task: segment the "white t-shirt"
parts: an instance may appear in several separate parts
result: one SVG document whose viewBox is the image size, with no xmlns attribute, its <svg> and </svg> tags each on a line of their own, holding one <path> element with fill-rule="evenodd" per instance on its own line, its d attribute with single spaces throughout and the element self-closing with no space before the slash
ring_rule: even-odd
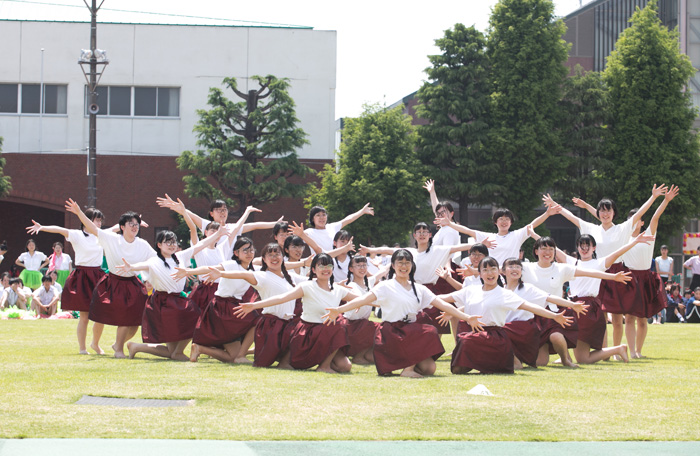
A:
<svg viewBox="0 0 700 456">
<path fill-rule="evenodd" d="M 549 268 L 542 268 L 536 263 L 523 263 L 523 270 L 522 279 L 524 283 L 529 283 L 550 294 L 558 297 L 562 296 L 564 283 L 572 280 L 575 276 L 576 268 L 570 265 L 561 263 L 553 263 Z M 550 310 L 556 311 L 557 307 L 551 303 L 549 306 Z"/>
<path fill-rule="evenodd" d="M 38 271 L 43 261 L 48 257 L 43 253 L 35 250 L 33 255 L 26 251 L 21 254 L 17 259 L 24 264 L 25 269 L 33 271 Z"/>
<path fill-rule="evenodd" d="M 104 252 L 102 247 L 99 243 L 97 237 L 91 234 L 84 235 L 86 234 L 81 230 L 69 230 L 67 239 L 71 244 L 75 252 L 75 266 L 96 267 L 100 267 L 102 264 Z"/>
<path fill-rule="evenodd" d="M 277 275 L 270 271 L 255 271 L 253 274 L 258 284 L 253 286 L 259 293 L 262 300 L 283 294 L 293 289 L 293 286 L 283 277 Z M 275 306 L 267 307 L 261 310 L 263 314 L 270 314 L 282 319 L 289 320 L 294 316 L 295 300 L 291 300 Z M 294 283 L 295 275 L 290 274 Z"/>
<path fill-rule="evenodd" d="M 439 267 L 445 265 L 447 260 L 450 256 L 451 246 L 432 245 L 428 252 L 419 252 L 414 248 L 408 248 L 414 258 L 416 265 L 416 271 L 414 277 L 416 282 L 422 284 L 435 284 L 440 277 L 434 271 Z"/>
<path fill-rule="evenodd" d="M 224 278 L 220 279 L 218 288 L 214 296 L 225 297 L 234 297 L 240 300 L 250 287 L 250 283 L 242 279 L 233 279 Z M 225 271 L 244 271 L 243 267 L 235 260 L 228 260 L 221 263 L 221 265 Z"/>
<path fill-rule="evenodd" d="M 661 277 L 669 277 L 673 272 L 673 258 L 668 256 L 665 260 L 660 256 L 655 258 L 656 269 L 658 273 Z"/>
<path fill-rule="evenodd" d="M 593 297 L 597 296 L 599 292 L 601 279 L 586 277 L 576 277 L 570 281 L 570 292 L 571 296 L 580 297 Z M 605 265 L 607 257 L 592 259 L 587 261 L 577 260 L 576 258 L 566 255 L 567 264 L 591 270 L 603 272 L 607 269 Z"/>
<path fill-rule="evenodd" d="M 342 230 L 342 222 L 327 223 L 324 229 L 311 228 L 307 228 L 304 232 L 318 244 L 325 253 L 333 249 L 333 239 L 338 231 Z"/>
<path fill-rule="evenodd" d="M 523 282 L 522 287 L 511 290 L 524 301 L 546 309 L 548 305 L 547 300 L 550 295 L 536 287 Z M 514 321 L 526 321 L 531 319 L 535 316 L 531 312 L 524 310 L 518 309 L 508 313 L 506 319 L 506 323 Z"/>
<path fill-rule="evenodd" d="M 219 239 L 216 244 L 217 248 L 221 248 L 222 253 L 225 258 L 232 258 L 233 248 L 237 239 L 242 233 L 242 226 L 231 241 L 227 235 Z M 226 223 L 225 226 L 228 234 L 232 233 L 234 229 L 235 223 Z M 206 231 L 207 226 L 213 221 L 202 219 L 202 224 L 201 228 L 202 232 Z"/>
<path fill-rule="evenodd" d="M 301 319 L 306 322 L 311 323 L 323 323 L 323 316 L 329 312 L 325 308 L 338 307 L 342 299 L 351 291 L 346 288 L 335 284 L 332 290 L 327 291 L 318 286 L 316 279 L 311 279 L 303 282 L 297 285 L 303 290 L 304 294 L 302 301 L 302 310 Z"/>
<path fill-rule="evenodd" d="M 453 228 L 448 226 L 444 226 L 439 229 L 433 238 L 433 245 L 443 245 L 452 247 L 461 244 L 461 240 L 459 232 Z M 455 264 L 459 264 L 461 257 L 461 252 L 456 252 L 452 255 L 451 259 Z"/>
<path fill-rule="evenodd" d="M 143 263 L 149 267 L 149 281 L 156 291 L 168 293 L 179 293 L 183 291 L 186 283 L 186 277 L 176 281 L 172 276 L 178 266 L 172 257 L 164 259 L 168 266 L 167 268 L 161 258 L 156 256 L 150 258 Z M 175 253 L 179 262 L 179 267 L 184 267 L 190 260 L 194 247 L 189 248 Z"/>
<path fill-rule="evenodd" d="M 605 230 L 599 225 L 584 221 L 579 219 L 580 234 L 589 234 L 596 240 L 596 252 L 599 257 L 604 257 L 609 255 L 628 243 L 634 229 L 633 219 L 630 218 L 623 223 L 618 225 L 614 225 L 607 230 Z M 618 262 L 622 260 L 618 259 Z"/>
<path fill-rule="evenodd" d="M 157 257 L 155 250 L 144 240 L 137 237 L 130 243 L 126 241 L 122 235 L 108 231 L 102 230 L 98 230 L 98 240 L 104 251 L 110 273 L 124 277 L 132 277 L 138 275 L 138 271 L 132 272 L 122 272 L 115 267 L 122 264 L 124 259 L 130 264 L 134 264 L 144 262 L 153 257 Z"/>
<path fill-rule="evenodd" d="M 347 279 L 348 268 L 351 260 L 350 256 L 346 255 L 345 259 L 343 261 L 339 261 L 337 257 L 333 259 L 333 263 L 334 269 L 333 273 L 334 281 L 337 282 Z"/>
<path fill-rule="evenodd" d="M 60 296 L 57 291 L 53 286 L 49 286 L 48 292 L 43 285 L 37 289 L 33 292 L 33 296 L 40 301 L 42 305 L 46 306 L 50 304 L 53 299 Z"/>
<path fill-rule="evenodd" d="M 376 304 L 380 306 L 382 310 L 382 317 L 383 321 L 392 322 L 403 321 L 412 322 L 416 322 L 416 315 L 422 310 L 430 306 L 436 297 L 434 294 L 423 285 L 416 283 L 415 285 L 417 297 L 412 288 L 406 289 L 394 279 L 389 280 L 383 281 L 371 290 L 373 294 L 377 297 Z"/>
<path fill-rule="evenodd" d="M 650 270 L 653 258 L 654 242 L 650 242 L 649 244 L 641 243 L 636 244 L 621 257 L 627 267 L 632 270 Z M 645 232 L 646 235 L 651 235 L 649 227 Z M 628 243 L 635 238 L 629 237 Z"/>
<path fill-rule="evenodd" d="M 497 243 L 496 247 L 489 250 L 489 255 L 497 260 L 501 267 L 507 258 L 519 258 L 519 252 L 522 245 L 528 237 L 526 226 L 517 230 L 508 232 L 504 237 L 496 233 L 488 233 L 479 231 L 475 231 L 477 243 L 483 243 L 484 240 L 488 239 Z"/>
<path fill-rule="evenodd" d="M 363 306 L 361 307 L 344 313 L 344 317 L 349 320 L 356 320 L 367 319 L 370 317 L 372 310 L 372 306 Z M 357 297 L 363 296 L 369 291 L 373 288 L 376 282 L 376 278 L 372 277 L 368 277 L 367 280 L 369 285 L 369 289 L 365 288 L 364 285 L 362 286 L 353 281 L 348 284 L 352 289 L 352 291 Z"/>
<path fill-rule="evenodd" d="M 223 254 L 223 247 L 221 246 L 211 248 L 205 248 L 201 250 L 201 251 L 194 255 L 195 260 L 197 264 L 197 267 L 214 266 L 224 263 L 226 259 Z M 220 283 L 222 279 L 217 279 L 214 283 Z"/>
<path fill-rule="evenodd" d="M 498 326 L 502 327 L 506 322 L 506 318 L 509 312 L 516 310 L 525 301 L 514 293 L 502 287 L 498 286 L 493 289 L 488 291 L 484 291 L 482 286 L 470 286 L 454 292 L 451 295 L 455 300 L 457 307 L 464 307 L 464 312 L 470 315 L 480 315 L 479 321 L 483 322 L 484 326 Z"/>
<path fill-rule="evenodd" d="M 684 264 L 684 266 L 691 268 L 692 275 L 693 274 L 700 274 L 700 258 L 696 255 L 687 260 Z"/>
</svg>

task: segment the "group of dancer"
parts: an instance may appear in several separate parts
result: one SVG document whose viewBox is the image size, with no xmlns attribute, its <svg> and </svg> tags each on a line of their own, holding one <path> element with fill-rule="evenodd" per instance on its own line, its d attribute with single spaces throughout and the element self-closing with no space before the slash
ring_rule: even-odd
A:
<svg viewBox="0 0 700 456">
<path fill-rule="evenodd" d="M 227 223 L 228 211 L 224 201 L 213 202 L 207 219 L 190 212 L 179 199 L 157 198 L 158 205 L 181 214 L 190 229 L 190 248 L 180 249 L 173 231 L 157 232 L 155 249 L 138 236 L 142 218 L 136 212 L 125 212 L 113 230 L 102 230 L 103 214 L 92 207 L 84 211 L 72 200 L 66 201 L 66 210 L 78 216 L 83 226 L 78 231 L 34 223 L 27 229 L 34 234 L 44 231 L 62 234 L 75 249 L 75 268 L 67 278 L 62 296 L 62 308 L 81 312 L 77 331 L 80 353 L 85 355 L 88 320 L 94 321 L 91 350 L 103 355 L 99 342 L 104 324 L 117 326 L 114 356 L 120 359 L 146 353 L 175 360 L 196 362 L 202 354 L 224 362 L 288 369 L 316 369 L 325 373 L 349 372 L 354 364 L 374 364 L 380 376 L 397 372 L 409 378 L 434 374 L 437 360 L 445 352 L 440 335 L 452 333 L 456 343 L 451 362 L 451 372 L 511 373 L 525 364 L 535 367 L 547 365 L 550 354 L 558 354 L 562 366 L 576 367 L 568 352 L 571 348 L 578 363 L 592 363 L 613 357 L 626 361 L 640 356 L 646 333 L 646 318 L 657 313 L 666 303 L 660 277 L 649 270 L 657 222 L 669 202 L 678 194 L 678 187 L 654 186 L 651 197 L 623 223 L 615 226 L 615 202 L 604 198 L 595 209 L 575 198 L 573 203 L 594 213 L 601 225 L 585 222 L 545 195 L 546 211 L 525 227 L 511 231 L 515 216 L 507 209 L 495 211 L 493 220 L 497 233 L 477 231 L 455 223 L 452 204 L 438 201 L 433 180 L 425 183 L 436 216 L 437 234 L 433 236 L 428 223 L 417 223 L 413 230 L 414 248 L 355 247 L 352 237 L 344 228 L 362 216 L 375 214 L 369 204 L 338 222 L 329 223 L 325 208 L 316 206 L 309 211 L 309 228 L 286 221 L 246 223 L 249 214 L 261 211 L 249 206 L 237 223 Z M 550 237 L 539 237 L 533 229 L 555 214 L 562 214 L 580 229 L 577 258 L 567 257 Z M 259 258 L 247 231 L 272 228 L 274 241 L 263 246 Z M 536 262 L 524 262 L 517 258 L 524 240 L 533 236 Z M 664 196 L 646 231 L 641 232 L 641 219 L 657 198 Z M 613 346 L 606 347 L 606 312 L 613 314 Z M 183 292 L 187 277 L 200 276 L 201 281 L 188 296 Z M 573 299 L 562 298 L 563 283 L 570 282 Z M 474 238 L 475 243 L 461 244 L 460 232 Z M 143 343 L 131 342 L 140 325 Z M 628 344 L 621 344 L 623 315 Z M 142 280 L 148 280 L 154 290 L 149 297 Z M 391 256 L 390 262 L 383 266 L 377 255 Z M 370 320 L 373 307 L 381 322 Z M 104 255 L 109 272 L 100 269 Z M 302 257 L 307 245 L 313 255 Z M 183 352 L 191 342 L 190 356 Z M 470 254 L 460 262 L 462 252 Z"/>
</svg>

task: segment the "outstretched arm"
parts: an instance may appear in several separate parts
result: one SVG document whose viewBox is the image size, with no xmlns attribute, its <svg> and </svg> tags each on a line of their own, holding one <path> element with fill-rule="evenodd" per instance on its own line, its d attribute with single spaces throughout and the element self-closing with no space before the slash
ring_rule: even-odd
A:
<svg viewBox="0 0 700 456">
<path fill-rule="evenodd" d="M 312 251 L 318 254 L 323 252 L 322 248 L 309 236 L 305 233 L 303 223 L 299 225 L 294 221 L 292 221 L 292 225 L 289 227 L 289 231 L 294 235 L 300 237 L 309 247 Z"/>
<path fill-rule="evenodd" d="M 548 218 L 552 215 L 561 213 L 562 208 L 559 204 L 555 204 L 551 206 L 548 206 L 545 212 L 533 220 L 530 225 L 531 225 L 533 229 L 540 225 Z"/>
<path fill-rule="evenodd" d="M 53 225 L 43 226 L 34 220 L 32 220 L 32 226 L 26 227 L 27 233 L 33 235 L 35 235 L 42 231 L 52 233 L 61 234 L 67 239 L 69 235 L 69 230 L 65 228 Z"/>
<path fill-rule="evenodd" d="M 434 186 L 434 180 L 430 179 L 424 183 L 423 189 L 424 188 L 429 192 L 431 205 L 432 209 L 434 213 L 436 212 L 436 208 L 439 203 L 439 201 L 436 195 L 435 189 Z"/>
<path fill-rule="evenodd" d="M 455 222 L 449 220 L 445 218 L 437 218 L 433 221 L 435 225 L 448 226 L 452 228 L 461 233 L 467 234 L 469 236 L 476 238 L 476 231 L 465 226 L 459 224 Z"/>
<path fill-rule="evenodd" d="M 645 202 L 633 216 L 633 224 L 637 224 L 642 217 L 648 210 L 652 205 L 656 198 L 667 193 L 668 187 L 664 184 L 658 187 L 654 184 L 650 198 Z"/>
<path fill-rule="evenodd" d="M 593 217 L 599 220 L 598 217 L 596 208 L 579 198 L 575 197 L 571 199 L 575 206 L 583 209 L 590 213 Z"/>
<path fill-rule="evenodd" d="M 580 228 L 580 222 L 581 220 L 568 210 L 562 207 L 561 211 L 559 213 L 576 226 Z M 553 200 L 549 194 L 545 194 L 547 195 L 543 195 L 542 199 L 545 206 L 550 207 L 558 204 Z"/>
<path fill-rule="evenodd" d="M 229 232 L 229 237 L 233 242 L 233 237 L 235 237 L 240 230 L 242 234 L 243 233 L 253 230 L 262 229 L 272 229 L 277 222 L 259 222 L 247 224 L 245 223 L 247 219 L 252 212 L 262 212 L 261 210 L 256 208 L 252 206 L 248 206 L 245 210 L 241 217 L 233 226 L 231 232 Z M 278 221 L 279 223 L 283 218 L 282 216 Z M 267 226 L 271 223 L 271 226 Z"/>
<path fill-rule="evenodd" d="M 375 294 L 370 291 L 363 295 L 352 300 L 341 306 L 332 308 L 325 308 L 329 312 L 323 316 L 324 320 L 324 324 L 328 325 L 330 324 L 334 324 L 338 316 L 344 313 L 366 305 L 373 305 L 377 298 Z"/>
<path fill-rule="evenodd" d="M 655 241 L 655 236 L 651 235 L 645 235 L 642 231 L 637 237 L 633 239 L 628 243 L 609 255 L 605 259 L 605 265 L 606 269 L 611 267 L 617 260 L 621 256 L 628 251 L 635 245 L 639 243 L 647 243 Z"/>
<path fill-rule="evenodd" d="M 590 306 L 582 301 L 573 302 L 554 295 L 549 295 L 546 301 L 557 305 L 561 307 L 565 307 L 573 309 L 578 315 L 582 314 L 586 314 L 589 307 Z"/>
<path fill-rule="evenodd" d="M 649 227 L 651 235 L 655 235 L 657 230 L 658 224 L 660 217 L 663 213 L 671 200 L 677 196 L 679 192 L 679 186 L 672 185 L 668 190 L 664 196 L 664 199 L 655 212 L 652 218 Z"/>
<path fill-rule="evenodd" d="M 344 227 L 360 218 L 361 216 L 366 214 L 374 216 L 374 208 L 370 207 L 370 203 L 367 203 L 364 207 L 355 213 L 349 215 L 344 218 L 341 222 L 341 226 Z"/>
<path fill-rule="evenodd" d="M 575 273 L 575 277 L 589 277 L 596 278 L 604 280 L 612 280 L 617 282 L 626 283 L 632 280 L 632 272 L 619 272 L 614 274 L 603 272 L 582 268 L 577 267 Z"/>
<path fill-rule="evenodd" d="M 81 209 L 79 205 L 72 199 L 68 199 L 65 204 L 65 209 L 69 212 L 73 213 L 78 216 L 85 228 L 85 231 L 95 236 L 98 236 L 99 229 L 97 227 L 84 213 Z"/>
<path fill-rule="evenodd" d="M 517 309 L 528 311 L 536 315 L 542 316 L 542 317 L 555 320 L 558 323 L 563 327 L 570 326 L 573 322 L 573 317 L 564 316 L 563 312 L 561 313 L 555 313 L 536 305 L 527 302 L 523 302 Z"/>
<path fill-rule="evenodd" d="M 273 229 L 276 224 L 284 220 L 284 216 L 281 216 L 278 220 L 271 222 L 257 222 L 247 223 L 242 226 L 241 232 L 244 233 L 251 231 L 263 229 Z M 255 209 L 256 212 L 262 212 L 259 210 Z"/>
<path fill-rule="evenodd" d="M 297 286 L 292 289 L 282 294 L 252 303 L 241 303 L 240 308 L 234 312 L 234 315 L 241 318 L 254 310 L 273 306 L 302 298 L 304 296 L 303 289 L 299 286 Z"/>
</svg>

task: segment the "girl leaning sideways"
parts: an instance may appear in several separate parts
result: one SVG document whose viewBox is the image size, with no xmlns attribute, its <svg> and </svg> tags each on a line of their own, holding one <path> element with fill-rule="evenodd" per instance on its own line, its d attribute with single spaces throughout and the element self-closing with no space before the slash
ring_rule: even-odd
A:
<svg viewBox="0 0 700 456">
<path fill-rule="evenodd" d="M 602 257 L 608 256 L 628 242 L 636 225 L 658 197 L 666 193 L 668 187 L 653 185 L 651 196 L 637 212 L 623 223 L 616 225 L 613 220 L 617 215 L 617 208 L 613 200 L 605 198 L 600 201 L 595 209 L 584 201 L 577 198 L 573 199 L 574 204 L 587 210 L 595 215 L 601 225 L 584 221 L 566 209 L 562 209 L 560 213 L 568 220 L 579 228 L 581 235 L 588 234 L 594 237 L 597 243 L 597 254 Z M 613 346 L 621 345 L 623 331 L 623 315 L 628 312 L 634 307 L 636 299 L 634 289 L 629 288 L 623 296 L 611 296 L 604 292 L 599 294 L 604 312 L 612 313 L 613 333 Z M 611 266 L 607 272 L 614 273 L 621 271 L 627 271 L 621 260 Z M 549 195 L 544 195 L 543 200 L 546 206 L 556 205 Z"/>
<path fill-rule="evenodd" d="M 468 322 L 471 326 L 478 325 L 478 316 L 471 316 L 459 311 L 439 298 L 424 285 L 416 283 L 414 276 L 416 269 L 412 253 L 406 249 L 398 249 L 392 254 L 388 280 L 383 281 L 362 296 L 340 307 L 328 309 L 327 319 L 329 324 L 342 314 L 364 306 L 370 305 L 382 308 L 382 322 L 375 334 L 374 347 L 374 359 L 378 375 L 390 375 L 393 371 L 401 370 L 401 376 L 417 378 L 434 374 L 436 367 L 435 361 L 445 352 L 435 325 L 424 323 L 420 315 L 423 310 L 432 306 L 450 315 Z"/>
<path fill-rule="evenodd" d="M 590 270 L 575 266 L 556 262 L 556 242 L 549 236 L 536 239 L 533 249 L 537 262 L 523 264 L 523 282 L 531 284 L 551 295 L 562 296 L 564 283 L 572 280 L 576 277 L 589 277 L 622 282 L 630 282 L 632 273 L 622 271 L 614 274 Z M 537 362 L 538 366 L 548 365 L 549 354 L 559 354 L 562 364 L 567 367 L 579 367 L 571 361 L 567 348 L 575 348 L 578 338 L 578 328 L 576 322 L 565 330 L 558 325 L 551 324 L 550 320 L 538 318 L 538 323 L 541 331 L 540 348 Z M 537 238 L 538 237 L 530 225 L 528 231 Z M 556 306 L 550 303 L 550 310 L 557 310 Z M 569 316 L 573 316 L 573 311 L 566 310 Z"/>
<path fill-rule="evenodd" d="M 356 298 L 351 289 L 333 284 L 334 259 L 324 252 L 315 256 L 311 262 L 309 279 L 299 283 L 292 289 L 280 295 L 268 298 L 258 302 L 243 304 L 237 313 L 243 316 L 255 310 L 277 305 L 292 300 L 302 299 L 302 312 L 301 317 L 292 330 L 289 345 L 289 364 L 296 369 L 307 369 L 317 365 L 317 371 L 329 373 L 341 373 L 350 372 L 352 365 L 342 348 L 349 346 L 344 319 L 339 325 L 323 325 L 323 317 L 328 307 L 337 308 L 341 301 L 348 301 Z"/>
<path fill-rule="evenodd" d="M 41 286 L 43 274 L 40 272 L 41 268 L 45 267 L 48 262 L 47 256 L 42 252 L 36 250 L 36 244 L 33 239 L 29 239 L 25 245 L 25 251 L 16 259 L 15 264 L 20 267 L 24 268 L 19 276 L 25 286 L 32 290 L 36 290 Z"/>
<path fill-rule="evenodd" d="M 465 312 L 479 315 L 479 322 L 466 326 L 462 322 L 458 331 L 457 343 L 452 356 L 451 369 L 453 374 L 464 374 L 472 370 L 477 370 L 482 374 L 514 372 L 514 353 L 512 343 L 503 327 L 509 312 L 516 310 L 524 310 L 544 318 L 551 319 L 563 327 L 573 323 L 573 317 L 568 317 L 561 313 L 555 313 L 525 301 L 514 293 L 504 288 L 501 282 L 499 264 L 494 258 L 486 257 L 479 264 L 478 269 L 483 285 L 466 287 L 449 295 L 441 296 L 444 301 L 463 307 Z"/>
<path fill-rule="evenodd" d="M 508 313 L 503 327 L 512 343 L 515 357 L 514 368 L 519 369 L 523 367 L 521 363 L 525 363 L 532 367 L 536 367 L 540 344 L 540 330 L 536 320 L 534 314 L 525 310 L 513 310 Z M 510 258 L 505 261 L 502 270 L 506 281 L 505 288 L 513 292 L 521 299 L 534 305 L 545 308 L 551 303 L 559 306 L 572 308 L 579 318 L 588 311 L 588 306 L 582 302 L 570 302 L 557 295 L 552 295 L 530 284 L 523 283 L 522 278 L 523 263 L 520 259 Z"/>
<path fill-rule="evenodd" d="M 589 309 L 585 316 L 579 316 L 578 321 L 579 330 L 577 343 L 574 349 L 574 354 L 578 363 L 591 364 L 616 355 L 626 362 L 628 361 L 627 346 L 623 344 L 611 347 L 604 347 L 606 327 L 607 322 L 598 295 L 601 288 L 601 280 L 596 278 L 582 277 L 570 281 L 570 293 L 575 301 L 583 301 L 589 305 Z M 560 262 L 575 266 L 603 272 L 609 269 L 621 256 L 640 243 L 653 242 L 653 236 L 638 236 L 606 257 L 598 258 L 596 254 L 596 241 L 591 235 L 581 235 L 577 240 L 576 244 L 578 253 L 576 258 L 565 254 L 557 248 L 557 258 Z M 620 287 L 634 287 L 634 280 L 627 284 L 621 284 Z"/>
<path fill-rule="evenodd" d="M 66 279 L 61 296 L 61 305 L 63 310 L 78 311 L 80 316 L 76 330 L 80 354 L 87 354 L 86 339 L 89 316 L 90 305 L 95 287 L 105 274 L 101 267 L 103 259 L 103 250 L 94 234 L 88 233 L 84 224 L 77 230 L 71 230 L 57 226 L 44 226 L 33 220 L 33 225 L 26 228 L 29 233 L 36 234 L 42 231 L 52 233 L 62 234 L 70 242 L 75 252 L 75 268 Z M 98 345 L 105 325 L 95 322 L 93 326 L 92 342 L 89 347 L 100 355 L 105 353 Z M 87 208 L 84 215 L 100 230 L 104 219 L 102 212 L 94 208 Z"/>
<path fill-rule="evenodd" d="M 295 300 L 291 300 L 263 309 L 262 314 L 255 326 L 254 337 L 254 365 L 258 367 L 270 367 L 278 360 L 277 368 L 288 369 L 293 368 L 289 363 L 289 342 L 293 325 Z M 296 284 L 307 279 L 294 274 L 290 274 L 286 269 L 282 249 L 276 241 L 266 245 L 262 250 L 261 255 L 263 263 L 260 271 L 246 270 L 228 270 L 222 271 L 216 268 L 209 267 L 210 272 L 207 280 L 214 280 L 221 277 L 228 279 L 242 279 L 257 290 L 261 298 L 265 299 L 283 294 L 293 289 Z"/>
<path fill-rule="evenodd" d="M 66 210 L 77 215 L 84 226 L 86 232 L 97 237 L 99 245 L 103 248 L 109 271 L 96 285 L 90 308 L 89 317 L 92 321 L 109 325 L 117 326 L 116 340 L 112 346 L 115 358 L 125 358 L 124 344 L 134 336 L 141 324 L 147 297 L 146 288 L 133 271 L 125 272 L 117 270 L 117 266 L 124 262 L 135 263 L 143 262 L 158 255 L 145 240 L 138 238 L 141 221 L 140 215 L 134 212 L 125 212 L 119 219 L 119 234 L 99 229 L 95 223 L 86 216 L 75 201 L 69 199 L 66 203 Z"/>
</svg>

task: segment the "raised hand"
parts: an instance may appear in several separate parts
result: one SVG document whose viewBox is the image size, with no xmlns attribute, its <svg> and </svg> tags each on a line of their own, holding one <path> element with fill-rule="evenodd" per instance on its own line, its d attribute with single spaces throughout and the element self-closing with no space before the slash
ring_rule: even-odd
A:
<svg viewBox="0 0 700 456">
<path fill-rule="evenodd" d="M 423 188 L 426 189 L 428 192 L 432 193 L 434 190 L 434 180 L 430 179 L 429 179 L 424 183 Z"/>
<path fill-rule="evenodd" d="M 666 193 L 664 197 L 665 200 L 669 202 L 678 195 L 679 191 L 679 187 L 675 185 L 671 185 L 671 186 Z"/>
<path fill-rule="evenodd" d="M 42 226 L 37 222 L 33 220 L 32 221 L 33 225 L 26 228 L 28 234 L 34 235 L 38 234 L 41 230 Z"/>
<path fill-rule="evenodd" d="M 487 238 L 483 240 L 482 240 L 481 244 L 485 246 L 489 249 L 494 249 L 496 248 L 498 244 L 497 243 L 495 240 L 491 240 Z"/>
<path fill-rule="evenodd" d="M 577 197 L 573 197 L 572 200 L 575 206 L 587 210 L 588 202 L 587 204 L 584 200 Z"/>
<path fill-rule="evenodd" d="M 448 218 L 438 217 L 436 217 L 433 222 L 434 225 L 439 226 L 445 226 L 449 225 L 450 221 Z"/>
<path fill-rule="evenodd" d="M 374 216 L 374 210 L 371 206 L 370 208 L 370 203 L 367 203 L 362 209 L 362 214 L 365 214 Z"/>
<path fill-rule="evenodd" d="M 546 194 L 542 196 L 542 200 L 545 206 L 549 207 L 558 204 L 551 198 L 550 194 Z"/>
<path fill-rule="evenodd" d="M 73 213 L 77 215 L 81 213 L 82 211 L 77 203 L 73 200 L 69 198 L 65 203 L 65 207 L 66 211 Z"/>
<path fill-rule="evenodd" d="M 163 197 L 156 197 L 156 201 L 159 207 L 164 208 L 170 209 L 182 215 L 184 214 L 184 204 L 183 207 L 183 212 L 180 212 L 176 202 L 167 194 Z"/>
<path fill-rule="evenodd" d="M 304 231 L 304 227 L 302 222 L 301 226 L 294 221 L 293 220 L 289 226 L 288 231 L 293 235 L 295 235 L 301 237 Z"/>
<path fill-rule="evenodd" d="M 657 186 L 655 183 L 652 189 L 652 194 L 655 198 L 656 197 L 663 195 L 668 191 L 668 187 L 664 184 L 660 185 L 662 186 Z"/>
</svg>

